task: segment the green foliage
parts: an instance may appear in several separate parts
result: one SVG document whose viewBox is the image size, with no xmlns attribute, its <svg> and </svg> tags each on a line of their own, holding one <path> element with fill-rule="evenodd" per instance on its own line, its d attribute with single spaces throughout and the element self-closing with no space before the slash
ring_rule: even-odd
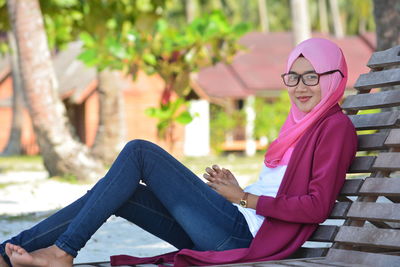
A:
<svg viewBox="0 0 400 267">
<path fill-rule="evenodd" d="M 193 117 L 185 108 L 187 104 L 182 98 L 178 98 L 174 101 L 171 101 L 166 104 L 162 105 L 158 108 L 152 107 L 145 110 L 146 115 L 158 119 L 157 130 L 158 128 L 158 134 L 160 138 L 165 139 L 167 138 L 168 128 L 174 122 L 176 122 L 184 125 L 190 123 L 193 119 Z"/>
<path fill-rule="evenodd" d="M 345 20 L 344 26 L 346 34 L 350 34 L 352 35 L 357 34 L 361 34 L 360 30 L 362 30 L 362 24 L 366 31 L 375 31 L 375 26 L 373 12 L 373 4 L 372 0 L 359 0 L 345 1 L 343 0 L 339 1 L 340 9 L 344 22 Z"/>
<path fill-rule="evenodd" d="M 170 103 L 171 91 L 177 93 L 179 97 L 184 98 L 189 91 L 189 74 L 201 68 L 221 61 L 230 62 L 235 54 L 240 48 L 236 40 L 250 29 L 248 25 L 241 23 L 232 26 L 221 11 L 215 11 L 196 19 L 191 23 L 178 28 L 170 26 L 167 20 L 162 18 L 152 21 L 153 28 L 148 25 L 146 29 L 141 29 L 129 21 L 115 21 L 111 29 L 103 36 L 97 36 L 88 32 L 81 33 L 80 38 L 84 43 L 85 50 L 78 58 L 91 66 L 95 66 L 101 70 L 105 68 L 121 70 L 131 74 L 135 77 L 138 70 L 145 70 L 148 74 L 157 73 L 165 81 L 165 87 L 160 107 L 147 110 L 146 114 L 159 119 L 158 128 L 160 137 L 165 137 L 167 130 L 175 121 L 179 123 L 187 123 L 191 121 L 190 113 L 186 111 L 177 117 L 175 111 L 182 105 L 183 100 Z M 118 33 L 113 30 L 118 28 Z"/>
<path fill-rule="evenodd" d="M 256 112 L 255 127 L 255 138 L 259 139 L 264 136 L 268 138 L 269 142 L 270 142 L 277 138 L 280 129 L 285 121 L 289 111 L 290 105 L 290 100 L 288 95 L 286 91 L 283 91 L 280 96 L 276 101 L 269 103 L 263 98 L 256 98 L 255 107 Z"/>
</svg>

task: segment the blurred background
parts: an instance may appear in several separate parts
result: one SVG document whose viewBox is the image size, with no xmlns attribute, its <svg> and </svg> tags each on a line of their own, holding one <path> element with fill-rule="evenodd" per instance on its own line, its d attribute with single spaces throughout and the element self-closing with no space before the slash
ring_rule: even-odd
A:
<svg viewBox="0 0 400 267">
<path fill-rule="evenodd" d="M 360 74 L 368 71 L 366 65 L 371 53 L 400 44 L 400 1 L 396 0 L 113 0 L 0 0 L 0 239 L 22 230 L 53 210 L 62 207 L 85 192 L 97 180 L 101 178 L 125 143 L 130 140 L 140 138 L 155 142 L 177 157 L 200 177 L 205 167 L 217 163 L 234 171 L 243 186 L 256 179 L 268 144 L 275 139 L 286 117 L 290 103 L 280 76 L 285 70 L 287 57 L 292 48 L 301 41 L 311 37 L 327 38 L 338 44 L 345 54 L 349 68 L 349 77 L 345 95 L 354 93 L 353 85 Z M 121 222 L 114 217 L 111 226 L 95 237 L 86 255 L 81 260 L 107 259 L 110 247 L 102 250 L 111 237 L 121 240 L 127 237 L 127 244 L 115 247 L 132 247 Z M 172 248 L 157 240 L 145 235 L 141 241 L 140 255 L 146 255 Z M 137 235 L 141 235 L 140 229 L 135 229 Z"/>
</svg>

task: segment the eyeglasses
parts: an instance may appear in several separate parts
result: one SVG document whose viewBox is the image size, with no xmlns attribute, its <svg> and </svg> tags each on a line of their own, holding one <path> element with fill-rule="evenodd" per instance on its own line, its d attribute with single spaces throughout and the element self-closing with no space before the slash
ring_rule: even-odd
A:
<svg viewBox="0 0 400 267">
<path fill-rule="evenodd" d="M 281 76 L 285 85 L 289 87 L 293 87 L 298 85 L 300 78 L 305 85 L 310 86 L 314 86 L 318 84 L 319 84 L 320 76 L 331 74 L 337 72 L 341 74 L 342 78 L 345 78 L 344 77 L 343 73 L 339 70 L 331 70 L 333 71 L 329 71 L 322 73 L 317 73 L 313 72 L 301 74 L 294 73 L 290 73 L 282 74 Z"/>
</svg>

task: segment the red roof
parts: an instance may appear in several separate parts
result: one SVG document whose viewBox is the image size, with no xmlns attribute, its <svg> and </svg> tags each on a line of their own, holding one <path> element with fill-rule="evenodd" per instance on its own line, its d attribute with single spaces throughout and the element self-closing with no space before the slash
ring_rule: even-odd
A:
<svg viewBox="0 0 400 267">
<path fill-rule="evenodd" d="M 287 32 L 271 33 L 252 32 L 242 37 L 239 43 L 248 48 L 238 53 L 230 66 L 220 63 L 215 66 L 202 69 L 199 73 L 195 82 L 204 90 L 206 94 L 212 97 L 220 97 L 243 98 L 252 94 L 261 94 L 271 91 L 282 90 L 284 87 L 282 83 L 280 75 L 284 72 L 287 58 L 293 47 L 293 42 L 291 33 Z M 342 49 L 346 57 L 349 70 L 348 88 L 352 88 L 359 75 L 368 71 L 366 64 L 375 46 L 375 34 L 368 34 L 362 37 L 358 36 L 351 36 L 340 39 L 320 34 L 313 34 L 313 37 L 323 37 L 331 40 L 339 45 Z"/>
</svg>

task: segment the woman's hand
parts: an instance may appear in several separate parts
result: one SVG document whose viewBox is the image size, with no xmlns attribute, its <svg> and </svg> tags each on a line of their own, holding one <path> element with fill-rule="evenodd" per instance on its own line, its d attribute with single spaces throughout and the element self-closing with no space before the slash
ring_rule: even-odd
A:
<svg viewBox="0 0 400 267">
<path fill-rule="evenodd" d="M 242 198 L 244 193 L 237 180 L 231 172 L 227 169 L 221 168 L 217 165 L 213 165 L 212 168 L 208 167 L 206 169 L 206 173 L 202 176 L 207 180 L 208 180 L 207 184 L 225 198 L 229 201 L 233 203 L 239 203 L 240 199 Z"/>
</svg>

